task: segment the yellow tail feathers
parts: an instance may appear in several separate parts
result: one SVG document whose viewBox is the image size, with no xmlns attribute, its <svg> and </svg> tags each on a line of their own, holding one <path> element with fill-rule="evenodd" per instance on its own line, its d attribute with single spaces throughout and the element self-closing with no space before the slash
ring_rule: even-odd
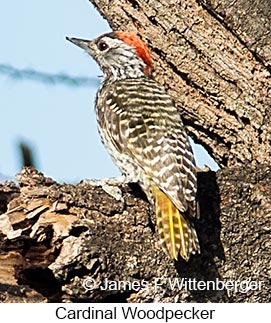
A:
<svg viewBox="0 0 271 323">
<path fill-rule="evenodd" d="M 191 254 L 194 253 L 199 252 L 199 245 L 197 235 L 192 223 L 181 213 L 171 201 L 167 195 L 157 188 L 152 187 L 152 193 L 154 198 L 157 221 L 158 230 L 162 244 L 163 248 L 169 256 L 173 259 L 178 259 L 178 255 L 180 254 L 182 258 L 188 261 Z"/>
</svg>

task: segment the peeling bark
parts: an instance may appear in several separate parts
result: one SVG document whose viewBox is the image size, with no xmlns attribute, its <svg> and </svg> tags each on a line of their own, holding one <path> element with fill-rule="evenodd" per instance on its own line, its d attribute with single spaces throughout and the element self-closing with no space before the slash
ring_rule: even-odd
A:
<svg viewBox="0 0 271 323">
<path fill-rule="evenodd" d="M 137 186 L 121 186 L 124 202 L 116 201 L 99 187 L 95 187 L 82 183 L 76 185 L 60 184 L 31 168 L 24 168 L 17 178 L 19 185 L 8 181 L 0 185 L 0 301 L 7 302 L 176 302 L 271 302 L 270 276 L 271 222 L 270 114 L 271 92 L 270 69 L 270 27 L 271 15 L 268 0 L 251 1 L 178 0 L 91 0 L 113 28 L 138 32 L 149 44 L 154 62 L 154 78 L 163 85 L 175 99 L 190 135 L 199 143 L 203 145 L 221 166 L 232 166 L 216 172 L 198 172 L 198 196 L 201 218 L 196 224 L 202 254 L 193 256 L 188 263 L 170 261 L 161 250 L 157 233 L 154 214 L 144 195 Z M 202 281 L 232 281 L 236 288 L 225 290 L 196 290 L 169 286 L 175 278 Z M 127 282 L 115 288 L 101 290 L 107 280 Z M 256 285 L 245 292 L 241 288 L 240 281 L 255 281 Z M 162 285 L 155 284 L 157 278 Z"/>
<path fill-rule="evenodd" d="M 99 187 L 95 187 L 82 183 L 75 185 L 59 184 L 37 172 L 32 168 L 25 168 L 17 177 L 19 185 L 8 182 L 0 185 L 1 216 L 0 221 L 0 300 L 7 302 L 76 302 L 247 302 L 270 302 L 270 257 L 271 243 L 270 239 L 271 225 L 271 168 L 266 166 L 256 168 L 245 167 L 215 172 L 203 172 L 198 174 L 199 189 L 198 194 L 201 212 L 201 218 L 196 224 L 201 247 L 201 254 L 192 256 L 188 263 L 183 261 L 175 262 L 169 260 L 160 247 L 155 225 L 155 218 L 150 206 L 143 194 L 138 188 L 125 185 L 120 187 L 123 193 L 124 202 L 116 201 Z M 239 290 L 198 290 L 171 288 L 170 283 L 177 278 L 195 279 L 197 281 L 251 281 L 262 282 L 260 289 L 243 292 Z M 115 288 L 102 290 L 107 280 L 127 282 Z"/>
</svg>

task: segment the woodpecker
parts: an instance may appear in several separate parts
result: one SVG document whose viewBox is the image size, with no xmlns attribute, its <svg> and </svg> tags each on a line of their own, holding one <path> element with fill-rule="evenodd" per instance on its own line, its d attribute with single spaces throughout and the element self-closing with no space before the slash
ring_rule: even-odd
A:
<svg viewBox="0 0 271 323">
<path fill-rule="evenodd" d="M 85 50 L 98 64 L 103 72 L 103 79 L 102 84 L 97 93 L 95 106 L 99 132 L 103 143 L 117 166 L 125 177 L 127 182 L 138 182 L 148 199 L 155 209 L 158 231 L 163 248 L 170 258 L 178 260 L 179 255 L 188 262 L 190 255 L 200 251 L 198 239 L 193 222 L 193 218 L 197 218 L 196 205 L 196 192 L 197 186 L 195 164 L 192 150 L 179 113 L 170 95 L 151 77 L 152 67 L 150 52 L 146 44 L 135 33 L 118 31 L 104 34 L 93 40 L 87 40 L 75 38 L 66 39 Z"/>
</svg>

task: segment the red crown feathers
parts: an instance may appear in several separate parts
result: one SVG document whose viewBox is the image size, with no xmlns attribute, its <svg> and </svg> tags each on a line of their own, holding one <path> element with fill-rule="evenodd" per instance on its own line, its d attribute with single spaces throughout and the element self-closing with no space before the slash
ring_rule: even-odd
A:
<svg viewBox="0 0 271 323">
<path fill-rule="evenodd" d="M 117 32 L 116 33 L 117 37 L 127 44 L 128 45 L 135 48 L 138 56 L 145 62 L 146 66 L 144 73 L 147 75 L 151 74 L 152 66 L 150 52 L 145 42 L 140 39 L 137 35 L 131 32 L 125 32 L 119 31 Z"/>
</svg>

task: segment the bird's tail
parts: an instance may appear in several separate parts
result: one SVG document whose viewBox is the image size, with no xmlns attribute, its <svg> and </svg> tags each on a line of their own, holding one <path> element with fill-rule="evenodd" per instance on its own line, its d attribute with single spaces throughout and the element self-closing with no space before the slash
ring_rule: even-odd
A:
<svg viewBox="0 0 271 323">
<path fill-rule="evenodd" d="M 197 235 L 192 222 L 187 219 L 185 215 L 180 212 L 165 193 L 163 193 L 160 189 L 152 187 L 152 193 L 154 197 L 158 231 L 159 233 L 163 248 L 168 255 L 169 255 L 171 259 L 178 259 L 178 255 L 180 254 L 182 258 L 188 261 L 191 254 L 193 254 L 200 251 Z"/>
</svg>

